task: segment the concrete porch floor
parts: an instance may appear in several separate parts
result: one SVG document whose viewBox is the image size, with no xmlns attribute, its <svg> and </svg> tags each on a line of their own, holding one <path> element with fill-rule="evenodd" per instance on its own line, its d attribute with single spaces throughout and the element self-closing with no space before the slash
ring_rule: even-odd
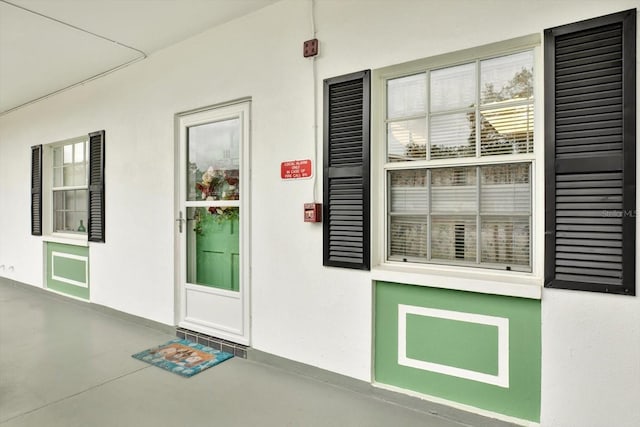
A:
<svg viewBox="0 0 640 427">
<path fill-rule="evenodd" d="M 175 338 L 169 328 L 160 328 L 83 303 L 0 278 L 0 426 L 5 427 L 30 426 L 64 427 L 111 426 L 327 426 L 385 426 L 410 427 L 505 426 L 509 424 L 471 414 L 457 418 L 419 405 L 409 407 L 371 393 L 362 392 L 252 360 L 234 358 L 188 379 L 151 366 L 132 358 L 132 354 Z"/>
</svg>

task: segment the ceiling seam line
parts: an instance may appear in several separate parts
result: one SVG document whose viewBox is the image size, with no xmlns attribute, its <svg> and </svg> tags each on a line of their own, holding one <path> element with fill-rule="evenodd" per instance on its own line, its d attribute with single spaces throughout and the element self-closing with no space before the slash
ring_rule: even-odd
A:
<svg viewBox="0 0 640 427">
<path fill-rule="evenodd" d="M 85 33 L 128 49 L 133 50 L 143 55 L 143 58 L 137 58 L 140 59 L 144 59 L 148 57 L 147 53 L 141 50 L 109 38 L 73 25 L 52 17 L 32 10 L 16 4 L 10 2 L 6 0 L 0 0 L 2 2 L 9 5 L 44 18 L 66 26 Z"/>
<path fill-rule="evenodd" d="M 0 112 L 0 117 L 22 108 L 38 102 L 66 91 L 85 84 L 89 82 L 100 78 L 124 68 L 134 63 L 142 60 L 146 58 L 146 57 L 138 57 L 112 68 L 76 83 L 70 85 L 27 102 L 14 107 L 8 110 Z"/>
</svg>

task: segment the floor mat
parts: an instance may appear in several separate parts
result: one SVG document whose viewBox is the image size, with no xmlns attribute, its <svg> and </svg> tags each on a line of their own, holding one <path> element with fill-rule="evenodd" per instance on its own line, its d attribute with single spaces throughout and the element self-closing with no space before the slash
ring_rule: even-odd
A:
<svg viewBox="0 0 640 427">
<path fill-rule="evenodd" d="M 228 353 L 186 340 L 180 339 L 174 339 L 166 343 L 143 351 L 132 355 L 132 357 L 174 373 L 186 377 L 190 377 L 222 362 L 234 356 Z"/>
</svg>

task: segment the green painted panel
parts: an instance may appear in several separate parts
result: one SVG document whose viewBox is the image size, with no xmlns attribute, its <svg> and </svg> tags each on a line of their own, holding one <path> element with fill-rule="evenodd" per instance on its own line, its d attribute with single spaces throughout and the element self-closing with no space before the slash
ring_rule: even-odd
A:
<svg viewBox="0 0 640 427">
<path fill-rule="evenodd" d="M 69 295 L 88 300 L 90 295 L 88 274 L 89 268 L 89 249 L 86 247 L 47 242 L 45 251 L 46 257 L 45 261 L 46 267 L 46 287 L 53 290 Z M 79 259 L 74 259 L 74 257 L 79 257 L 86 258 L 86 263 Z M 85 283 L 87 287 L 84 287 L 73 282 Z"/>
<path fill-rule="evenodd" d="M 239 253 L 233 253 L 231 257 L 231 276 L 232 274 L 231 280 L 232 290 L 237 291 L 239 290 L 239 280 L 240 262 L 240 258 Z"/>
<path fill-rule="evenodd" d="M 498 376 L 498 327 L 493 325 L 485 325 L 476 323 L 410 314 L 407 317 L 407 325 L 406 329 L 407 343 L 406 353 L 408 357 L 419 360 Z"/>
<path fill-rule="evenodd" d="M 376 282 L 375 287 L 375 354 L 374 369 L 375 381 L 522 419 L 538 422 L 540 411 L 541 330 L 540 301 L 536 300 L 382 282 Z M 505 387 L 470 379 L 399 364 L 398 359 L 398 305 L 404 305 L 476 315 L 508 319 L 508 336 L 509 386 Z M 497 357 L 497 328 L 466 325 L 462 322 L 443 321 L 439 322 L 432 318 L 414 318 L 410 313 L 407 317 L 407 356 L 413 358 L 494 375 L 497 371 L 498 360 L 488 361 L 493 357 Z M 441 348 L 428 347 L 428 341 L 436 341 Z M 465 340 L 469 340 L 469 345 L 464 347 Z"/>
<path fill-rule="evenodd" d="M 214 251 L 198 248 L 197 265 L 197 283 L 210 286 L 228 288 L 228 286 L 222 286 L 227 268 L 224 267 L 224 263 L 225 257 L 223 252 Z"/>
<path fill-rule="evenodd" d="M 51 258 L 52 266 L 52 274 L 59 277 L 86 284 L 87 280 L 86 273 L 86 267 L 89 259 L 84 260 L 68 258 L 66 256 L 53 253 Z"/>
<path fill-rule="evenodd" d="M 196 277 L 195 283 L 207 286 L 239 292 L 239 222 L 238 218 L 219 221 L 212 219 L 201 224 L 200 232 L 196 236 Z"/>
</svg>

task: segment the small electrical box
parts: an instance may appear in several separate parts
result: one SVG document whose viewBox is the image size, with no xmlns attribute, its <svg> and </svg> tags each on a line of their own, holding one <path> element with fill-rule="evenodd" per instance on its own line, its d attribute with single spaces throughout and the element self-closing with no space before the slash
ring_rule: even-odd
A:
<svg viewBox="0 0 640 427">
<path fill-rule="evenodd" d="M 322 205 L 319 203 L 304 203 L 304 222 L 315 222 L 317 223 L 322 222 Z"/>
</svg>

